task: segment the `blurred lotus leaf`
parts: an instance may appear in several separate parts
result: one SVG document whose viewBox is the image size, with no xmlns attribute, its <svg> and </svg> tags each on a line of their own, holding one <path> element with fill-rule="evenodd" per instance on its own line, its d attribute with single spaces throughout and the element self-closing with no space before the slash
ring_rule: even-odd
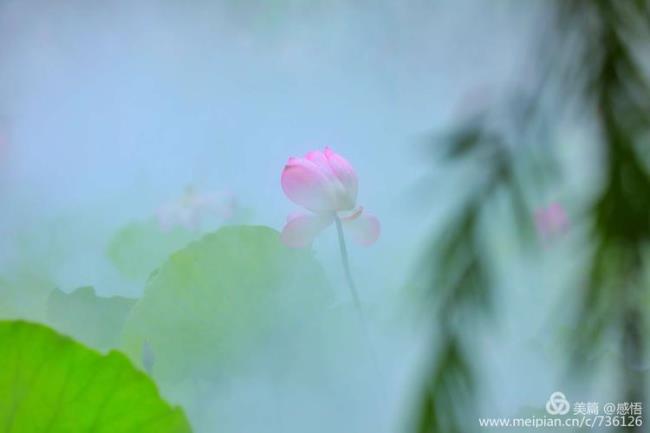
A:
<svg viewBox="0 0 650 433">
<path fill-rule="evenodd" d="M 144 282 L 153 271 L 164 262 L 171 253 L 185 246 L 191 241 L 197 238 L 198 234 L 181 227 L 175 227 L 168 230 L 162 230 L 154 219 L 142 222 L 134 222 L 127 225 L 118 232 L 109 244 L 107 255 L 116 268 L 126 277 L 132 280 Z"/>
<path fill-rule="evenodd" d="M 124 322 L 136 300 L 116 296 L 107 298 L 97 296 L 93 287 L 82 287 L 69 294 L 56 289 L 50 293 L 47 305 L 47 322 L 60 332 L 67 334 L 94 348 L 105 349 L 118 347 Z"/>
<path fill-rule="evenodd" d="M 17 271 L 10 277 L 4 278 L 0 278 L 0 318 L 5 319 L 19 319 L 42 320 L 45 316 L 45 308 L 48 296 L 51 291 L 55 286 L 54 282 L 44 274 L 25 268 Z"/>
<path fill-rule="evenodd" d="M 73 432 L 116 433 L 130 432 L 147 433 L 187 433 L 191 431 L 184 414 L 179 408 L 172 408 L 162 400 L 155 385 L 144 373 L 137 371 L 121 353 L 113 352 L 103 356 L 64 336 L 58 334 L 46 326 L 19 321 L 1 321 L 0 327 L 0 421 L 3 431 L 15 433 L 32 433 L 36 432 L 63 433 Z"/>
<path fill-rule="evenodd" d="M 240 367 L 261 353 L 262 348 L 274 341 L 289 328 L 296 334 L 300 334 L 312 316 L 322 309 L 329 293 L 324 272 L 308 250 L 289 249 L 280 242 L 279 233 L 269 228 L 260 226 L 228 226 L 206 236 L 174 254 L 148 281 L 143 298 L 137 302 L 126 322 L 124 333 L 125 348 L 135 361 L 141 362 L 144 347 L 153 355 L 153 375 L 164 381 L 180 380 L 197 374 L 206 378 L 217 378 L 228 368 Z"/>
</svg>

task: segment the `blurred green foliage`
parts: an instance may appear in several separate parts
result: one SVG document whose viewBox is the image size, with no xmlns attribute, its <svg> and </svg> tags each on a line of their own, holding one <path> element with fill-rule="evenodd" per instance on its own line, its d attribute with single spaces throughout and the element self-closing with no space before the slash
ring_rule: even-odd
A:
<svg viewBox="0 0 650 433">
<path fill-rule="evenodd" d="M 123 325 L 127 316 L 136 300 L 117 296 L 109 297 L 98 297 L 93 287 L 82 287 L 69 294 L 56 289 L 50 293 L 47 304 L 47 322 L 58 331 L 69 335 L 91 347 L 101 349 L 115 348 L 119 346 Z"/>
<path fill-rule="evenodd" d="M 113 352 L 103 356 L 66 337 L 60 335 L 45 326 L 19 321 L 2 321 L 0 325 L 0 423 L 3 431 L 15 433 L 37 433 L 41 432 L 58 433 L 81 432 L 108 433 L 136 432 L 141 433 L 189 433 L 191 429 L 182 411 L 171 407 L 161 399 L 155 385 L 145 374 L 136 370 L 122 353 Z"/>
<path fill-rule="evenodd" d="M 648 315 L 643 300 L 648 296 L 650 286 L 645 278 L 649 264 L 647 259 L 650 248 L 650 151 L 647 143 L 650 130 L 650 88 L 647 64 L 642 51 L 650 39 L 650 0 L 638 0 L 629 2 L 572 0 L 559 5 L 557 22 L 561 31 L 558 47 L 564 50 L 575 49 L 575 63 L 569 62 L 567 78 L 561 83 L 563 89 L 572 89 L 585 115 L 592 119 L 599 134 L 604 156 L 601 166 L 602 184 L 588 211 L 590 227 L 589 249 L 591 256 L 580 290 L 580 299 L 572 348 L 574 353 L 571 373 L 596 374 L 599 364 L 587 365 L 579 361 L 584 356 L 600 350 L 613 334 L 621 339 L 617 346 L 620 355 L 620 394 L 628 401 L 647 403 Z M 583 34 L 576 45 L 566 42 L 568 36 L 574 37 Z"/>
<path fill-rule="evenodd" d="M 419 281 L 423 281 L 424 298 L 430 301 L 423 305 L 432 311 L 430 324 L 435 328 L 430 356 L 420 392 L 419 403 L 415 408 L 413 430 L 422 433 L 461 433 L 474 426 L 479 381 L 471 337 L 488 324 L 493 312 L 494 282 L 490 252 L 494 250 L 485 231 L 490 228 L 492 206 L 505 198 L 517 230 L 524 240 L 531 240 L 530 212 L 520 185 L 517 169 L 519 157 L 505 137 L 487 123 L 483 115 L 477 115 L 434 142 L 438 147 L 440 159 L 457 166 L 462 162 L 473 164 L 476 172 L 482 173 L 459 206 L 446 221 L 443 229 L 434 238 L 417 275 Z"/>
<path fill-rule="evenodd" d="M 486 158 L 494 147 L 495 132 L 478 126 L 474 118 L 466 121 L 449 140 L 446 155 L 452 159 L 475 160 L 478 154 L 487 172 L 506 175 L 488 177 L 433 241 L 428 255 L 429 295 L 433 299 L 434 325 L 442 343 L 433 348 L 433 356 L 424 379 L 424 389 L 418 409 L 418 422 L 413 430 L 422 433 L 465 431 L 456 413 L 460 411 L 471 420 L 473 398 L 462 398 L 463 387 L 444 386 L 446 377 L 461 371 L 463 376 L 479 379 L 468 361 L 479 356 L 467 341 L 468 324 L 452 317 L 469 312 L 488 313 L 491 288 L 489 250 L 484 248 L 479 231 L 489 229 L 489 223 L 478 224 L 484 208 L 494 197 L 489 188 L 493 179 L 514 193 L 510 208 L 521 216 L 526 216 L 522 177 L 507 174 L 525 171 L 529 141 L 542 143 L 543 153 L 551 155 L 550 141 L 532 127 L 543 123 L 550 132 L 569 122 L 581 122 L 579 127 L 594 135 L 602 151 L 600 158 L 593 158 L 593 149 L 586 146 L 582 154 L 594 160 L 592 169 L 600 175 L 589 204 L 571 226 L 584 225 L 590 227 L 581 245 L 574 247 L 588 254 L 587 266 L 576 267 L 577 286 L 567 288 L 578 300 L 569 329 L 564 352 L 573 354 L 566 362 L 570 367 L 567 383 L 572 385 L 578 377 L 598 372 L 604 354 L 619 361 L 619 391 L 622 400 L 647 404 L 647 303 L 649 286 L 647 281 L 648 253 L 650 242 L 650 154 L 648 143 L 650 128 L 650 91 L 647 63 L 642 56 L 650 36 L 650 0 L 621 1 L 564 0 L 545 3 L 540 16 L 547 17 L 538 49 L 540 75 L 532 80 L 537 95 L 518 110 L 525 116 L 508 115 L 514 126 L 503 128 L 518 143 L 503 147 L 512 150 L 510 159 Z M 526 175 L 532 190 L 543 190 L 545 186 L 534 177 Z M 547 177 L 559 182 L 562 173 L 548 170 L 542 165 Z M 486 112 L 496 117 L 504 107 L 493 105 Z M 451 360 L 447 355 L 454 347 L 462 347 Z M 511 92 L 516 95 L 524 92 L 515 87 Z M 525 240 L 527 231 L 517 233 Z"/>
</svg>

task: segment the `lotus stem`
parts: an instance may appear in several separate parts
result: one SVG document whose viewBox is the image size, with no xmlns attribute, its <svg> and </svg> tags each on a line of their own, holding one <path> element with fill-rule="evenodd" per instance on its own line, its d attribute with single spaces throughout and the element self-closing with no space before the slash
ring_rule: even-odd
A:
<svg viewBox="0 0 650 433">
<path fill-rule="evenodd" d="M 358 292 L 351 273 L 345 238 L 341 221 L 339 217 L 335 215 L 335 220 L 338 236 L 339 245 L 342 263 L 345 276 L 357 310 L 365 325 L 365 319 Z"/>
</svg>

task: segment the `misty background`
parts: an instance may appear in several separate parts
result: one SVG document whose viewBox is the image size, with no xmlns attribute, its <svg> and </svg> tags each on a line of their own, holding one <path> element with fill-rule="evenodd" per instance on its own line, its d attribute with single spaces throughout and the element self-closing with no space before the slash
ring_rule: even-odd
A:
<svg viewBox="0 0 650 433">
<path fill-rule="evenodd" d="M 278 398 L 268 377 L 246 376 L 220 390 L 199 383 L 201 398 L 217 409 L 203 414 L 194 406 L 187 411 L 196 431 L 304 431 L 380 432 L 403 432 L 427 356 L 432 329 L 421 326 L 427 315 L 418 305 L 417 279 L 412 278 L 431 236 L 456 204 L 474 188 L 470 166 L 463 171 L 435 160 L 425 142 L 429 135 L 452 126 L 456 120 L 503 98 L 505 88 L 529 86 L 538 75 L 535 48 L 549 20 L 537 2 L 424 1 L 216 1 L 176 2 L 160 0 L 95 2 L 69 0 L 64 2 L 4 0 L 0 5 L 0 168 L 0 276 L 10 279 L 23 274 L 66 292 L 91 284 L 101 296 L 140 297 L 145 283 L 123 277 L 106 255 L 115 233 L 128 224 L 153 218 L 158 208 L 191 186 L 201 191 L 230 191 L 247 213 L 246 222 L 281 229 L 288 214 L 296 209 L 282 193 L 279 178 L 286 159 L 327 145 L 347 158 L 356 169 L 361 187 L 358 202 L 382 221 L 380 241 L 368 248 L 349 245 L 353 272 L 368 316 L 378 367 L 359 347 L 360 357 L 342 355 L 339 393 L 325 393 L 308 384 L 283 394 L 283 409 L 271 404 Z M 505 416 L 542 408 L 551 392 L 563 389 L 562 366 L 553 358 L 562 355 L 553 327 L 575 268 L 582 266 L 579 243 L 580 226 L 563 238 L 543 247 L 543 254 L 522 257 L 509 230 L 513 222 L 496 214 L 490 235 L 497 247 L 489 254 L 501 284 L 496 296 L 496 325 L 473 335 L 486 388 L 478 411 L 485 416 Z M 599 154 L 589 143 L 593 133 L 579 123 L 562 125 L 560 138 L 552 137 L 546 147 L 566 169 L 560 181 L 542 196 L 530 197 L 534 207 L 564 201 L 571 216 L 593 191 Z M 333 229 L 318 238 L 312 247 L 336 294 L 329 308 L 351 303 L 344 281 Z M 603 376 L 602 396 L 584 391 L 583 400 L 606 400 L 613 378 Z M 184 390 L 162 390 L 172 401 L 184 404 Z M 279 412 L 285 413 L 284 430 L 266 422 Z M 215 231 L 223 222 L 209 219 L 200 233 Z"/>
</svg>

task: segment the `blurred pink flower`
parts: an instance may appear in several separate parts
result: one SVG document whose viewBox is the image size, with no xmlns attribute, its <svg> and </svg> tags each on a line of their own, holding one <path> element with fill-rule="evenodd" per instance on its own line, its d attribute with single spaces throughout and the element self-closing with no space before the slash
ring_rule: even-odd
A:
<svg viewBox="0 0 650 433">
<path fill-rule="evenodd" d="M 215 193 L 202 193 L 195 191 L 193 187 L 188 187 L 183 196 L 160 207 L 156 212 L 157 219 L 160 227 L 164 232 L 170 230 L 176 226 L 180 226 L 195 231 L 199 229 L 202 221 L 206 216 L 212 215 L 224 220 L 232 218 L 234 214 L 236 206 L 235 198 L 232 194 L 223 192 Z"/>
<path fill-rule="evenodd" d="M 544 237 L 548 238 L 563 232 L 568 228 L 568 217 L 563 207 L 558 202 L 552 202 L 548 206 L 540 208 L 535 212 L 535 221 L 538 233 Z"/>
<path fill-rule="evenodd" d="M 343 226 L 351 235 L 355 241 L 363 245 L 370 245 L 378 239 L 380 232 L 380 224 L 377 218 L 365 212 L 362 207 L 355 207 L 358 188 L 358 181 L 356 173 L 353 168 L 343 157 L 326 147 L 324 150 L 316 150 L 309 152 L 303 157 L 290 157 L 283 170 L 281 180 L 282 189 L 290 200 L 310 211 L 309 213 L 299 213 L 290 215 L 282 232 L 281 239 L 289 247 L 304 247 L 310 244 L 316 235 L 332 224 L 338 218 Z"/>
</svg>

